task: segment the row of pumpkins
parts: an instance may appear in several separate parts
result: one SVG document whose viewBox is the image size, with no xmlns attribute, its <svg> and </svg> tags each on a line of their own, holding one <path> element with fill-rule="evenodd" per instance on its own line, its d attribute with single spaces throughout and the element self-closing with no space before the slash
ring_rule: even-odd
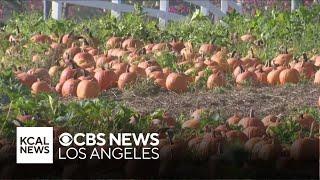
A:
<svg viewBox="0 0 320 180">
<path fill-rule="evenodd" d="M 167 146 L 171 142 L 166 139 L 161 139 L 165 142 L 160 143 L 160 146 L 165 146 L 160 149 L 160 157 L 164 159 L 172 159 L 176 160 L 184 154 L 183 152 L 187 149 L 191 150 L 197 158 L 206 159 L 212 155 L 217 154 L 219 150 L 219 145 L 238 143 L 244 145 L 245 149 L 251 153 L 253 159 L 270 160 L 274 160 L 280 157 L 281 154 L 290 155 L 290 158 L 296 160 L 317 160 L 319 157 L 319 139 L 312 134 L 319 131 L 319 125 L 312 116 L 305 114 L 301 114 L 296 120 L 302 129 L 310 130 L 309 137 L 300 137 L 294 141 L 290 147 L 281 144 L 277 139 L 270 129 L 273 127 L 279 126 L 283 122 L 280 117 L 273 115 L 268 115 L 261 120 L 255 116 L 252 109 L 249 116 L 245 116 L 243 117 L 237 114 L 227 119 L 225 123 L 215 127 L 208 125 L 204 127 L 205 134 L 202 136 L 191 137 L 186 143 L 172 141 L 171 145 Z M 200 127 L 201 116 L 206 113 L 207 109 L 198 109 L 191 114 L 191 120 L 186 121 L 182 124 L 182 128 L 190 128 L 194 129 Z M 174 126 L 174 121 L 166 115 L 161 119 L 156 119 L 151 122 L 153 126 L 158 125 L 160 129 L 164 122 L 169 128 Z M 230 128 L 233 126 L 238 126 L 242 127 L 242 130 L 237 130 Z M 159 137 L 166 137 L 165 133 L 164 135 Z M 283 151 L 287 151 L 284 154 Z"/>
<path fill-rule="evenodd" d="M 41 68 L 33 68 L 27 72 L 17 71 L 17 76 L 22 83 L 30 87 L 34 93 L 45 92 L 52 92 L 51 83 L 51 78 L 54 76 L 64 67 L 61 73 L 59 82 L 54 89 L 64 96 L 77 96 L 80 98 L 90 98 L 97 97 L 100 92 L 116 86 L 122 91 L 126 85 L 136 81 L 139 76 L 148 78 L 153 80 L 155 84 L 163 88 L 180 93 L 187 91 L 188 85 L 204 78 L 207 82 L 207 88 L 210 89 L 226 85 L 226 74 L 231 73 L 236 82 L 237 86 L 242 86 L 248 82 L 256 84 L 282 85 L 288 83 L 298 83 L 301 76 L 310 79 L 314 78 L 314 84 L 320 84 L 320 70 L 316 71 L 320 66 L 320 56 L 316 56 L 309 60 L 305 53 L 302 60 L 293 60 L 293 55 L 287 52 L 278 55 L 271 61 L 263 65 L 260 59 L 255 57 L 252 49 L 247 56 L 242 58 L 235 52 L 229 53 L 226 48 L 219 48 L 211 44 L 202 44 L 197 53 L 191 42 L 173 41 L 169 43 L 161 43 L 155 44 L 151 43 L 144 45 L 142 41 L 131 38 L 110 37 L 106 43 L 107 49 L 110 49 L 105 53 L 100 53 L 94 43 L 89 47 L 87 39 L 83 45 L 79 45 L 79 40 L 72 34 L 67 34 L 61 37 L 60 42 L 53 41 L 49 36 L 38 34 L 31 38 L 32 42 L 37 43 L 50 43 L 50 47 L 46 53 L 47 56 L 54 56 L 61 57 L 59 63 L 49 69 Z M 155 59 L 165 50 L 169 50 L 175 52 L 179 59 L 178 65 L 185 65 L 191 68 L 183 72 L 174 72 L 166 67 L 162 69 Z M 144 54 L 154 54 L 153 58 L 147 58 Z M 209 77 L 207 77 L 206 69 L 210 71 Z M 34 55 L 33 59 L 39 59 L 38 55 Z M 125 57 L 127 61 L 122 61 Z"/>
</svg>

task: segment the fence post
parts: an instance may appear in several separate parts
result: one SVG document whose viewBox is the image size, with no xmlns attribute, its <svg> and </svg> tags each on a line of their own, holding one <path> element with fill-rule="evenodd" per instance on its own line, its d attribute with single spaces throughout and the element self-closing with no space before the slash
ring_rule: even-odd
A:
<svg viewBox="0 0 320 180">
<path fill-rule="evenodd" d="M 168 12 L 169 6 L 169 0 L 160 0 L 160 11 Z M 159 26 L 162 28 L 166 27 L 167 23 L 167 18 L 165 17 L 163 18 L 159 17 Z"/>
<path fill-rule="evenodd" d="M 116 10 L 111 10 L 112 17 L 113 16 L 117 18 L 121 18 L 121 12 L 115 11 Z M 112 3 L 117 4 L 121 4 L 122 2 L 122 0 L 112 0 Z"/>
<path fill-rule="evenodd" d="M 228 10 L 228 0 L 221 0 L 221 11 L 226 14 Z"/>
<path fill-rule="evenodd" d="M 242 14 L 243 14 L 243 11 L 242 0 L 238 0 L 237 3 L 239 7 L 239 13 Z"/>
<path fill-rule="evenodd" d="M 63 3 L 61 1 L 57 0 L 56 1 L 52 1 L 52 18 L 58 20 L 62 19 L 62 11 Z"/>
<path fill-rule="evenodd" d="M 300 1 L 302 0 L 291 0 L 291 11 L 293 11 L 297 9 L 298 9 L 302 2 Z"/>
<path fill-rule="evenodd" d="M 51 11 L 51 2 L 47 0 L 43 0 L 43 16 L 45 20 L 48 19 L 50 11 Z"/>
</svg>

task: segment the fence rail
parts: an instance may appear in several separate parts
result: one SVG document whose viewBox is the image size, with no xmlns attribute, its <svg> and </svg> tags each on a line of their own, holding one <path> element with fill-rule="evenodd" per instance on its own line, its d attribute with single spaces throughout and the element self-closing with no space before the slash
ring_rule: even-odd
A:
<svg viewBox="0 0 320 180">
<path fill-rule="evenodd" d="M 47 2 L 51 1 L 52 3 L 51 7 L 52 11 L 51 17 L 58 20 L 63 18 L 62 14 L 63 4 L 70 4 L 83 6 L 103 9 L 110 10 L 113 15 L 121 19 L 121 13 L 132 12 L 134 11 L 134 5 L 124 4 L 122 0 L 113 0 L 109 1 L 97 0 L 86 0 L 88 1 L 81 0 L 44 0 L 44 13 L 46 18 L 49 12 Z M 233 9 L 240 13 L 243 13 L 242 0 L 238 0 L 236 3 L 235 0 L 220 0 L 220 7 L 213 4 L 208 0 L 182 0 L 184 1 L 200 7 L 202 13 L 205 15 L 213 14 L 216 20 L 218 20 L 225 16 L 229 8 Z M 177 13 L 168 12 L 169 8 L 169 4 L 170 0 L 157 0 L 160 1 L 160 5 L 159 9 L 147 8 L 143 8 L 143 10 L 148 16 L 155 17 L 159 19 L 160 26 L 163 27 L 170 21 L 177 21 L 182 20 L 186 17 Z M 301 0 L 291 0 L 291 9 L 294 10 L 299 6 Z"/>
<path fill-rule="evenodd" d="M 51 17 L 58 20 L 63 18 L 62 13 L 63 4 L 70 4 L 102 9 L 111 10 L 112 14 L 117 17 L 121 17 L 121 13 L 132 12 L 134 11 L 134 6 L 132 5 L 122 3 L 122 0 L 112 0 L 111 2 L 107 1 L 99 0 L 92 0 L 88 1 L 78 0 L 50 0 L 52 3 L 52 12 Z M 221 0 L 221 8 L 216 6 L 207 0 L 200 0 L 202 1 L 194 0 L 184 0 L 184 1 L 200 7 L 202 12 L 206 15 L 210 15 L 208 14 L 211 13 L 215 16 L 215 19 L 219 19 L 226 15 L 227 9 L 230 7 L 241 13 L 242 13 L 242 8 L 241 3 L 237 3 L 233 0 Z M 176 14 L 177 13 L 168 12 L 169 8 L 169 0 L 160 0 L 160 9 L 147 8 L 143 8 L 143 11 L 149 16 L 159 18 L 159 22 L 162 27 L 166 25 L 169 21 L 179 21 L 184 19 L 185 17 L 184 15 Z M 44 12 L 48 13 L 47 6 L 43 6 L 45 7 Z"/>
</svg>

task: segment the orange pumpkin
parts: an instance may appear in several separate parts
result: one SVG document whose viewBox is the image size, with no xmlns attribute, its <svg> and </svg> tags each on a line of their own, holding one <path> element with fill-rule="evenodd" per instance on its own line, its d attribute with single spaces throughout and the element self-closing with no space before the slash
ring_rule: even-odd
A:
<svg viewBox="0 0 320 180">
<path fill-rule="evenodd" d="M 267 82 L 272 85 L 276 85 L 281 83 L 280 82 L 279 76 L 282 70 L 280 69 L 273 68 L 273 70 L 268 73 L 267 78 Z"/>
<path fill-rule="evenodd" d="M 200 47 L 199 52 L 200 54 L 207 55 L 212 55 L 216 49 L 216 46 L 215 46 L 211 44 L 202 44 Z"/>
<path fill-rule="evenodd" d="M 226 83 L 224 76 L 222 73 L 215 73 L 211 75 L 208 78 L 207 83 L 207 87 L 208 89 L 212 89 L 216 87 L 220 87 L 225 85 Z"/>
<path fill-rule="evenodd" d="M 280 72 L 279 77 L 280 84 L 293 83 L 295 84 L 299 82 L 299 73 L 296 69 L 290 68 L 286 69 L 285 69 Z"/>
<path fill-rule="evenodd" d="M 71 78 L 73 79 L 68 79 L 67 81 L 63 83 L 63 85 L 61 89 L 61 93 L 63 97 L 73 96 L 77 96 L 77 87 L 80 81 L 79 79 L 75 79 Z"/>
<path fill-rule="evenodd" d="M 315 73 L 314 84 L 319 85 L 320 85 L 320 70 L 319 70 Z"/>
<path fill-rule="evenodd" d="M 249 126 L 254 126 L 259 128 L 264 129 L 264 124 L 261 122 L 263 121 L 261 121 L 254 116 L 254 112 L 251 108 L 249 117 L 242 118 L 239 122 L 238 125 L 242 126 L 244 128 L 251 127 Z"/>
<path fill-rule="evenodd" d="M 77 87 L 77 96 L 79 99 L 83 99 L 94 98 L 98 97 L 100 93 L 100 89 L 99 85 L 95 79 L 91 79 L 91 80 L 86 79 L 81 81 L 80 82 Z"/>
<path fill-rule="evenodd" d="M 37 81 L 32 84 L 31 88 L 31 92 L 34 94 L 44 93 L 48 93 L 52 92 L 52 90 L 48 83 L 45 81 L 43 81 L 39 79 Z"/>
<path fill-rule="evenodd" d="M 267 84 L 268 83 L 267 78 L 267 73 L 262 70 L 262 66 L 259 70 L 255 71 L 256 76 L 258 81 L 263 84 Z"/>
<path fill-rule="evenodd" d="M 101 70 L 96 72 L 94 75 L 94 77 L 97 81 L 99 85 L 101 90 L 106 90 L 112 87 L 115 82 L 117 81 L 117 77 L 114 71 L 107 69 L 102 68 Z"/>
<path fill-rule="evenodd" d="M 37 77 L 32 74 L 29 74 L 25 72 L 20 72 L 22 73 L 18 73 L 16 76 L 17 78 L 20 82 L 22 84 L 28 87 L 31 87 L 33 83 L 37 81 Z"/>
<path fill-rule="evenodd" d="M 167 76 L 166 81 L 166 86 L 168 90 L 173 91 L 179 93 L 181 93 L 187 91 L 188 85 L 188 81 L 185 75 L 184 74 L 176 73 L 171 73 Z"/>
<path fill-rule="evenodd" d="M 80 68 L 84 68 L 84 69 L 86 68 L 95 67 L 95 62 L 93 56 L 91 54 L 84 52 L 80 52 L 75 55 L 73 61 L 74 59 L 74 61 Z"/>
<path fill-rule="evenodd" d="M 236 80 L 236 84 L 240 86 L 244 85 L 248 82 L 255 84 L 257 80 L 256 74 L 247 70 L 245 70 L 241 67 L 243 66 L 240 66 L 241 70 L 241 72 L 238 76 L 237 74 Z"/>
<path fill-rule="evenodd" d="M 118 88 L 123 91 L 126 86 L 136 81 L 137 76 L 136 73 L 130 72 L 124 72 L 126 73 L 122 73 L 119 77 L 118 82 Z"/>
</svg>

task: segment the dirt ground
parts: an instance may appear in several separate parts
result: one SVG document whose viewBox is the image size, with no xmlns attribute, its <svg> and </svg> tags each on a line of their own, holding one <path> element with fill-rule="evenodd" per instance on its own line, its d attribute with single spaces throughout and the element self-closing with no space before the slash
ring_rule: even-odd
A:
<svg viewBox="0 0 320 180">
<path fill-rule="evenodd" d="M 269 87 L 271 86 L 257 87 L 248 87 L 241 89 L 232 88 L 228 89 L 211 91 L 202 90 L 197 92 L 188 92 L 180 95 L 175 93 L 162 90 L 156 90 L 154 93 L 154 89 L 142 90 L 145 91 L 149 91 L 151 92 L 127 91 L 123 93 L 113 91 L 106 93 L 106 97 L 124 103 L 130 107 L 142 113 L 148 113 L 160 108 L 166 110 L 176 117 L 182 114 L 186 115 L 198 108 L 209 108 L 215 111 L 220 111 L 223 115 L 228 116 L 232 115 L 236 112 L 246 115 L 249 113 L 250 108 L 254 109 L 258 117 L 262 117 L 269 114 L 279 114 L 281 113 L 285 115 L 299 108 L 306 107 L 316 107 L 320 93 L 320 88 L 309 83 L 307 84 L 302 84 L 285 86 Z"/>
</svg>

